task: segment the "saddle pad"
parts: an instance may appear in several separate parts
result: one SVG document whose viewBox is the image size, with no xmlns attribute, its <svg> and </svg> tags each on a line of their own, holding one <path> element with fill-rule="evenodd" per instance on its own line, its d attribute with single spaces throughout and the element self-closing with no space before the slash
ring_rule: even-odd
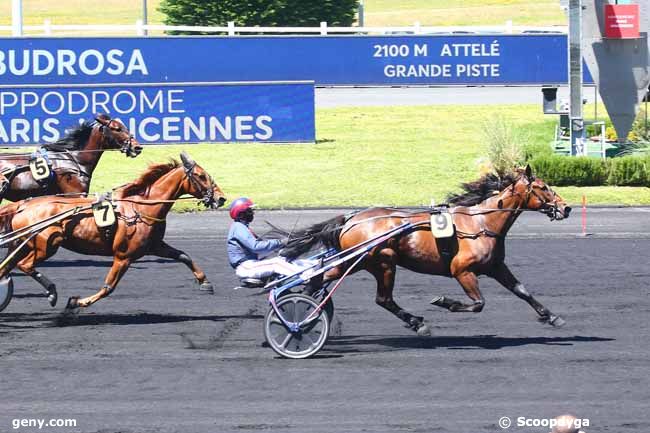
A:
<svg viewBox="0 0 650 433">
<path fill-rule="evenodd" d="M 433 213 L 431 216 L 431 232 L 435 238 L 448 238 L 454 236 L 454 227 L 452 217 L 450 213 L 444 211 L 439 213 Z"/>
<path fill-rule="evenodd" d="M 29 161 L 29 165 L 32 175 L 36 181 L 40 181 L 46 179 L 50 176 L 50 168 L 45 158 L 40 156 L 33 158 Z"/>
<path fill-rule="evenodd" d="M 115 224 L 116 219 L 113 205 L 109 200 L 104 200 L 93 203 L 92 208 L 94 218 L 96 223 L 98 227 L 102 228 L 109 227 Z"/>
</svg>

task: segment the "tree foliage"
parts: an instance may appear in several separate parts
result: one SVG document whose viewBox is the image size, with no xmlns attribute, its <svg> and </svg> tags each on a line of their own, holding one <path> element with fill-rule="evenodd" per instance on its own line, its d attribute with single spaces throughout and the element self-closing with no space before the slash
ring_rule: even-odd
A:
<svg viewBox="0 0 650 433">
<path fill-rule="evenodd" d="M 325 21 L 331 26 L 351 26 L 354 21 L 355 15 L 358 5 L 358 0 L 162 0 L 159 10 L 166 15 L 164 22 L 168 25 L 218 26 L 225 26 L 230 20 L 239 26 L 318 26 L 321 21 Z"/>
</svg>

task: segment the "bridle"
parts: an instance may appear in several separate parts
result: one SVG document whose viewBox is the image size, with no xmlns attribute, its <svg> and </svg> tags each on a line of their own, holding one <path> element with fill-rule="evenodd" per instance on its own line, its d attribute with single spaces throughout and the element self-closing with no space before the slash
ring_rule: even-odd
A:
<svg viewBox="0 0 650 433">
<path fill-rule="evenodd" d="M 551 221 L 556 220 L 561 213 L 556 199 L 557 195 L 553 190 L 547 187 L 552 194 L 553 198 L 552 200 L 546 200 L 536 192 L 534 186 L 535 178 L 529 179 L 526 195 L 524 203 L 528 204 L 531 196 L 535 197 L 541 204 L 540 208 L 537 211 L 549 217 Z"/>
<path fill-rule="evenodd" d="M 195 166 L 196 168 L 197 162 L 192 161 L 191 165 L 188 161 L 183 161 L 184 172 L 190 183 L 195 189 L 202 192 L 203 196 L 200 201 L 205 207 L 210 208 L 214 208 L 216 203 L 214 196 L 214 187 L 215 185 L 213 179 L 208 175 L 210 182 L 210 188 L 204 188 L 196 178 L 194 171 Z"/>
<path fill-rule="evenodd" d="M 122 128 L 111 127 L 111 123 L 114 121 L 111 119 L 106 122 L 96 117 L 95 121 L 100 124 L 100 131 L 102 135 L 106 140 L 115 144 L 119 147 L 121 153 L 125 154 L 129 157 L 136 157 L 140 152 L 140 151 L 133 149 L 133 142 L 134 136 L 130 133 L 127 138 L 120 142 L 114 135 L 113 132 L 122 132 Z M 109 131 L 107 134 L 107 129 Z"/>
</svg>

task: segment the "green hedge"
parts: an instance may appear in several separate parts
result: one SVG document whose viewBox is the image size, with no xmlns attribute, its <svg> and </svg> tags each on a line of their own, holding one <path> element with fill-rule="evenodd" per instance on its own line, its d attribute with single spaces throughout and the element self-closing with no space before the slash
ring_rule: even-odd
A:
<svg viewBox="0 0 650 433">
<path fill-rule="evenodd" d="M 604 160 L 588 157 L 572 157 L 556 155 L 536 155 L 529 162 L 534 170 L 535 174 L 549 184 L 557 186 L 599 186 L 603 185 L 622 186 L 650 186 L 650 156 L 630 156 L 611 158 Z"/>
<path fill-rule="evenodd" d="M 326 21 L 329 26 L 340 26 L 347 27 L 353 24 L 358 6 L 358 0 L 161 0 L 159 11 L 166 15 L 164 22 L 168 25 L 225 26 L 230 20 L 239 26 L 319 26 L 321 21 Z M 189 34 L 191 33 L 174 31 L 169 34 Z"/>
</svg>

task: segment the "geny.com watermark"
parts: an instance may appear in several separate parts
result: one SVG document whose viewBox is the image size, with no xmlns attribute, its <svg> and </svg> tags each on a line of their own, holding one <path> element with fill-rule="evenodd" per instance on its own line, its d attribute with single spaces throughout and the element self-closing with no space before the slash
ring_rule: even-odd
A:
<svg viewBox="0 0 650 433">
<path fill-rule="evenodd" d="M 44 428 L 67 427 L 76 427 L 77 423 L 76 419 L 31 419 L 25 418 L 23 419 L 12 419 L 12 427 L 15 431 L 17 429 L 30 427 L 32 428 L 36 427 L 40 430 Z"/>
<path fill-rule="evenodd" d="M 498 422 L 499 426 L 503 429 L 507 429 L 514 425 L 517 427 L 543 427 L 551 430 L 557 427 L 571 427 L 579 430 L 590 425 L 589 419 L 571 418 L 554 418 L 550 419 L 540 418 L 530 418 L 521 416 L 516 418 L 514 424 L 512 418 L 503 415 Z"/>
</svg>

